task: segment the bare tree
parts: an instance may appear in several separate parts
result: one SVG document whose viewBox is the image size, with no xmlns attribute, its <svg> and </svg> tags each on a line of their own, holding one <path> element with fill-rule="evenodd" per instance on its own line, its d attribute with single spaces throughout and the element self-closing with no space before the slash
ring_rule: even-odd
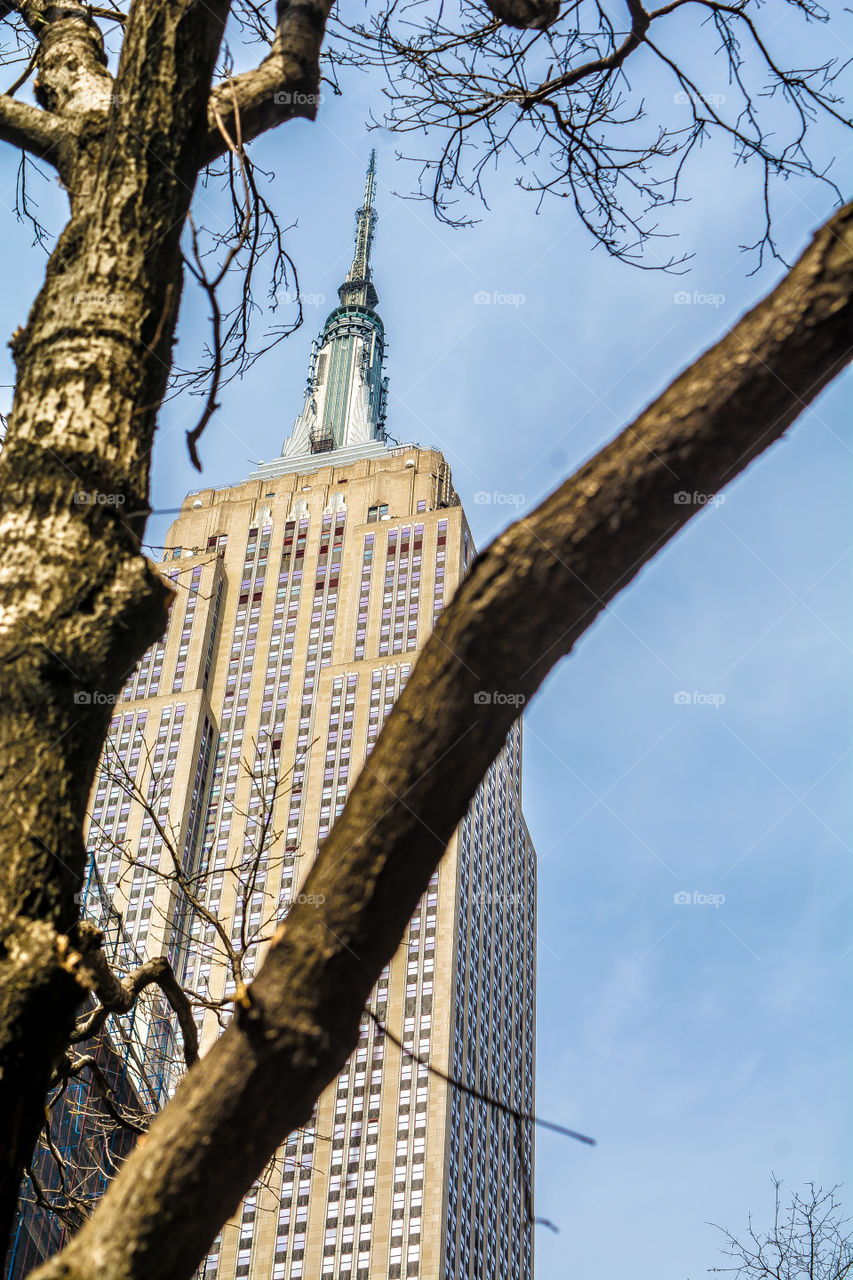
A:
<svg viewBox="0 0 853 1280">
<path fill-rule="evenodd" d="M 470 0 L 425 15 L 417 0 L 389 0 L 357 23 L 336 12 L 331 20 L 331 57 L 384 70 L 387 107 L 381 122 L 399 134 L 421 138 L 419 191 L 447 222 L 470 221 L 470 195 L 485 199 L 487 177 L 505 152 L 520 165 L 518 183 L 541 200 L 552 194 L 569 200 L 583 225 L 610 254 L 643 265 L 678 265 L 680 256 L 644 256 L 648 241 L 661 239 L 660 210 L 677 201 L 690 155 L 715 133 L 728 142 L 737 161 L 751 160 L 761 176 L 763 218 L 751 250 L 779 257 L 771 210 L 773 178 L 817 177 L 835 191 L 830 177 L 809 158 L 809 127 L 818 116 L 844 122 L 836 82 L 847 64 L 820 56 L 814 65 L 787 69 L 773 54 L 754 5 L 703 0 L 673 0 L 654 9 L 626 0 L 623 16 L 596 0 L 579 0 L 539 31 L 507 29 L 496 10 Z M 788 14 L 817 24 L 829 22 L 829 12 L 813 0 L 789 0 Z M 648 98 L 669 91 L 675 109 L 667 119 L 648 110 Z M 701 56 L 687 65 L 676 51 L 692 40 Z"/>
<path fill-rule="evenodd" d="M 761 1231 L 756 1230 L 751 1214 L 747 1231 L 743 1239 L 719 1226 L 725 1242 L 721 1248 L 730 1265 L 707 1268 L 710 1272 L 734 1275 L 737 1280 L 843 1280 L 853 1272 L 853 1235 L 836 1194 L 840 1189 L 837 1185 L 827 1190 L 808 1182 L 805 1193 L 795 1192 L 786 1205 L 782 1202 L 782 1180 L 773 1175 L 774 1209 L 772 1226 Z"/>
<path fill-rule="evenodd" d="M 156 1080 L 175 1081 L 198 1058 L 198 1025 L 204 1012 L 210 1010 L 222 1028 L 230 1021 L 236 1001 L 244 1000 L 260 948 L 271 939 L 283 913 L 281 903 L 266 897 L 260 915 L 250 910 L 266 877 L 280 867 L 284 855 L 273 852 L 280 834 L 273 825 L 277 802 L 289 789 L 289 774 L 282 774 L 277 751 L 268 743 L 241 762 L 257 807 L 252 813 L 235 805 L 235 812 L 247 819 L 247 836 L 240 861 L 224 871 L 233 886 L 235 923 L 228 929 L 209 899 L 215 874 L 204 844 L 193 850 L 190 864 L 181 853 L 179 834 L 169 819 L 164 767 L 143 743 L 139 770 L 133 773 L 109 736 L 105 744 L 99 775 L 117 785 L 140 815 L 149 819 L 159 840 L 148 860 L 137 855 L 127 843 L 118 844 L 90 813 L 89 846 L 93 861 L 88 877 L 87 911 L 75 930 L 76 954 L 69 962 L 91 994 L 71 1033 L 67 1050 L 56 1061 L 36 1151 L 28 1166 L 23 1196 L 76 1229 L 94 1207 L 91 1184 L 115 1173 L 133 1145 L 122 1136 L 144 1134 L 156 1114 L 158 1097 L 121 1097 L 108 1069 L 120 1050 L 133 1046 L 133 1018 L 128 1029 L 124 1021 L 153 987 L 161 994 L 137 1012 L 149 1033 L 140 1053 L 143 1087 Z M 156 887 L 150 896 L 157 932 L 168 950 L 193 948 L 196 966 L 179 980 L 165 952 L 143 961 L 133 947 L 117 902 L 127 897 L 122 883 L 141 867 Z M 68 1163 L 54 1137 L 69 1112 L 75 1115 L 92 1158 Z M 121 856 L 122 872 L 115 889 L 108 893 L 97 872 L 98 859 L 111 860 L 113 853 Z M 183 1047 L 180 1061 L 173 1054 L 173 1027 L 180 1030 Z M 83 1075 L 91 1086 L 72 1097 L 69 1086 Z M 95 923 L 92 916 L 108 914 L 110 928 Z M 216 990 L 211 989 L 206 971 L 217 974 Z M 104 1162 L 93 1179 L 92 1160 Z M 113 935 L 119 931 L 124 945 L 117 946 Z M 149 1031 L 159 1022 L 159 1034 Z"/>
<path fill-rule="evenodd" d="M 240 860 L 226 867 L 223 873 L 233 887 L 235 922 L 229 930 L 208 900 L 213 860 L 202 843 L 188 862 L 180 847 L 179 834 L 168 818 L 169 789 L 162 766 L 159 771 L 146 744 L 143 750 L 140 771 L 135 775 L 109 738 L 101 762 L 102 777 L 116 784 L 137 811 L 149 819 L 158 839 L 152 859 L 141 859 L 126 842 L 119 846 L 105 831 L 93 842 L 97 853 L 120 853 L 123 871 L 117 886 L 139 866 L 168 889 L 167 906 L 156 907 L 163 936 L 184 950 L 190 943 L 200 957 L 211 962 L 217 973 L 228 975 L 224 992 L 212 993 L 206 980 L 185 992 L 190 1005 L 212 1009 L 220 1020 L 233 1001 L 233 992 L 242 990 L 253 973 L 259 950 L 271 940 L 281 916 L 280 904 L 265 898 L 256 919 L 250 907 L 270 875 L 281 868 L 285 854 L 274 852 L 282 832 L 275 827 L 276 805 L 290 789 L 291 770 L 282 772 L 278 747 L 269 741 L 252 743 L 252 755 L 242 757 L 241 766 L 250 787 L 245 808 L 235 804 L 233 812 L 246 821 L 246 835 Z M 192 1036 L 179 1016 L 185 1044 Z"/>
<path fill-rule="evenodd" d="M 184 264 L 181 242 L 197 180 L 220 160 L 236 195 L 234 225 L 213 268 L 192 228 L 187 255 L 215 315 L 203 426 L 213 412 L 230 326 L 216 299 L 222 268 L 254 252 L 260 207 L 244 147 L 266 129 L 316 112 L 322 43 L 332 0 L 279 0 L 274 21 L 250 0 L 132 0 L 128 7 L 7 0 L 1 11 L 22 69 L 0 101 L 0 139 L 55 169 L 69 198 L 70 217 L 49 257 L 44 283 L 12 345 L 19 380 L 0 465 L 0 654 L 4 679 L 0 708 L 0 1110 L 0 1234 L 4 1239 L 56 1065 L 67 1051 L 83 996 L 91 989 L 76 902 L 85 869 L 82 818 L 107 726 L 108 698 L 76 700 L 79 689 L 114 695 L 136 658 L 163 630 L 171 591 L 140 553 L 148 502 L 149 461 L 159 407 L 168 391 Z M 828 222 L 781 285 L 594 460 L 480 557 L 426 649 L 305 886 L 323 908 L 294 906 L 223 1038 L 192 1070 L 89 1223 L 44 1277 L 185 1277 L 282 1138 L 310 1115 L 315 1099 L 355 1044 L 362 1008 L 483 773 L 506 737 L 511 710 L 474 707 L 473 692 L 491 683 L 530 695 L 597 614 L 692 514 L 671 500 L 674 489 L 718 490 L 775 440 L 850 358 L 853 214 L 848 206 Z M 501 23 L 528 24 L 523 40 L 563 43 L 560 90 L 582 95 L 564 158 L 590 154 L 593 201 L 606 200 L 620 165 L 595 151 L 601 123 L 619 124 L 611 104 L 628 58 L 653 48 L 648 29 L 678 7 L 711 17 L 711 40 L 746 7 L 685 0 L 654 13 L 629 0 L 617 61 L 580 24 L 576 3 L 559 19 L 550 0 L 490 0 L 492 35 L 503 36 Z M 814 111 L 836 110 L 818 72 L 790 74 L 787 92 L 803 94 L 804 129 Z M 253 70 L 232 74 L 230 42 L 263 41 L 269 50 Z M 492 91 L 511 98 L 520 51 L 511 43 Z M 607 218 L 589 217 L 571 170 L 567 178 L 582 218 L 610 244 Z M 33 102 L 14 96 L 34 71 Z M 536 128 L 555 111 L 546 92 Z M 816 16 L 811 4 L 792 0 L 791 12 Z M 644 164 L 666 159 L 666 150 L 647 149 Z M 407 56 L 417 76 L 421 54 L 413 44 Z M 238 310 L 235 340 L 240 351 L 244 312 Z"/>
</svg>

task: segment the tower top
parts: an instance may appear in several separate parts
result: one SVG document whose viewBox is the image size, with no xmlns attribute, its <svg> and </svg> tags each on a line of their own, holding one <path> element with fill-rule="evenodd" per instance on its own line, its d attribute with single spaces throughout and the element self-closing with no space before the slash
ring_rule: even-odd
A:
<svg viewBox="0 0 853 1280">
<path fill-rule="evenodd" d="M 341 305 L 361 305 L 373 310 L 378 302 L 378 295 L 372 281 L 370 263 L 370 254 L 377 218 L 373 203 L 373 197 L 376 168 L 376 154 L 375 149 L 371 151 L 365 181 L 363 205 L 357 210 L 354 253 L 351 267 L 344 283 L 337 289 Z"/>
<path fill-rule="evenodd" d="M 370 256 L 377 217 L 373 204 L 377 157 L 372 149 L 367 169 L 362 206 L 357 210 L 354 252 L 351 266 L 344 282 L 338 287 L 339 303 L 327 318 L 322 332 L 312 349 L 305 404 L 281 453 L 287 458 L 316 453 L 328 453 L 344 448 L 376 448 L 384 445 L 387 383 L 383 370 L 385 340 L 383 323 L 376 311 L 378 295 L 372 280 Z"/>
</svg>

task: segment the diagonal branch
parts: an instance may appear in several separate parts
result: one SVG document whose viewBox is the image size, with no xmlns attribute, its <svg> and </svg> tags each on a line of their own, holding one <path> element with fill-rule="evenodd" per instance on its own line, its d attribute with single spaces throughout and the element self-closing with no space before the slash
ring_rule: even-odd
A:
<svg viewBox="0 0 853 1280">
<path fill-rule="evenodd" d="M 568 89 L 581 82 L 603 72 L 610 72 L 619 70 L 627 59 L 644 41 L 653 16 L 648 13 L 634 0 L 627 0 L 631 18 L 631 27 L 622 43 L 613 49 L 611 53 L 589 61 L 569 70 L 564 74 L 546 81 L 529 94 L 530 101 L 544 100 L 557 91 Z"/>
<path fill-rule="evenodd" d="M 490 762 L 501 748 L 518 709 L 606 606 L 701 507 L 681 494 L 713 495 L 781 435 L 853 356 L 853 204 L 827 222 L 781 284 L 615 439 L 532 513 L 509 528 L 476 560 L 431 637 L 304 886 L 305 892 L 277 933 L 258 975 L 224 1035 L 186 1076 L 87 1224 L 60 1255 L 35 1272 L 32 1280 L 185 1280 L 201 1260 L 212 1238 L 285 1136 L 309 1117 L 314 1103 L 357 1044 L 361 1013 L 382 968 L 395 953 L 413 911 Z M 482 689 L 514 694 L 483 704 Z"/>
</svg>

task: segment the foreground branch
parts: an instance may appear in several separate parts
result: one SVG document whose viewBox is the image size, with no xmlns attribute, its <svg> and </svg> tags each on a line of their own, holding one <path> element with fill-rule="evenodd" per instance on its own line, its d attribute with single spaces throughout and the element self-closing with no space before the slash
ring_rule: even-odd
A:
<svg viewBox="0 0 853 1280">
<path fill-rule="evenodd" d="M 850 359 L 853 330 L 853 205 L 828 222 L 776 290 L 682 375 L 642 415 L 535 511 L 512 526 L 476 561 L 430 639 L 304 886 L 305 892 L 277 934 L 261 970 L 227 1031 L 187 1076 L 86 1225 L 63 1253 L 34 1274 L 41 1280 L 187 1280 L 214 1236 L 285 1136 L 309 1117 L 314 1103 L 357 1044 L 360 1014 L 492 758 L 499 752 L 516 711 L 515 699 L 482 701 L 477 691 L 495 689 L 529 698 L 605 607 L 699 508 L 673 499 L 682 490 L 714 494 L 774 442 Z"/>
<path fill-rule="evenodd" d="M 236 136 L 239 124 L 243 142 L 249 142 L 263 132 L 294 117 L 316 118 L 319 101 L 319 57 L 327 20 L 332 7 L 332 0 L 279 0 L 276 35 L 269 55 L 257 68 L 232 78 L 216 87 L 211 94 L 208 110 L 207 162 L 211 162 L 228 149 L 226 135 Z"/>
<path fill-rule="evenodd" d="M 26 151 L 59 168 L 70 145 L 70 136 L 64 124 L 56 117 L 45 111 L 4 94 L 0 96 L 0 140 Z"/>
<path fill-rule="evenodd" d="M 509 26 L 520 29 L 542 30 L 553 24 L 560 14 L 560 0 L 486 0 L 487 5 L 496 18 Z"/>
</svg>

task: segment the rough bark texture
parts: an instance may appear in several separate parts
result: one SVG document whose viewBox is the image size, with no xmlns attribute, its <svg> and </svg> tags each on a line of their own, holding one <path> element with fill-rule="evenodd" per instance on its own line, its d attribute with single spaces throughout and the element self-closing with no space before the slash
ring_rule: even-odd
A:
<svg viewBox="0 0 853 1280">
<path fill-rule="evenodd" d="M 36 39 L 36 107 L 0 94 L 0 138 L 54 164 L 70 199 L 70 219 L 50 259 L 43 288 L 12 344 L 19 378 L 0 468 L 0 1086 L 0 1254 L 4 1253 L 22 1172 L 36 1139 L 51 1071 L 68 1044 L 86 984 L 76 980 L 77 900 L 86 860 L 81 834 L 86 802 L 114 701 L 134 661 L 163 632 L 170 593 L 139 552 L 139 540 L 147 507 L 150 455 L 157 412 L 166 386 L 182 283 L 180 239 L 198 173 L 225 145 L 221 123 L 233 135 L 238 111 L 244 140 L 293 115 L 316 115 L 319 49 L 331 0 L 279 0 L 275 48 L 260 66 L 211 92 L 211 81 L 231 0 L 133 0 L 124 28 L 118 74 L 110 74 L 95 10 L 76 0 L 16 0 L 15 11 Z"/>
<path fill-rule="evenodd" d="M 510 727 L 516 706 L 494 700 L 485 706 L 474 697 L 481 689 L 529 697 L 605 606 L 699 508 L 674 498 L 681 491 L 713 494 L 778 437 L 850 358 L 853 333 L 853 205 L 827 223 L 781 286 L 680 377 L 640 417 L 529 516 L 512 525 L 477 561 L 436 628 L 305 885 L 306 898 L 294 907 L 229 1029 L 187 1077 L 85 1227 L 64 1252 L 34 1274 L 42 1280 L 187 1280 L 216 1232 L 286 1134 L 309 1117 L 313 1103 L 356 1044 L 360 1012 L 381 969 L 391 956 L 456 824 Z"/>
<path fill-rule="evenodd" d="M 0 1239 L 4 1244 L 22 1168 L 34 1144 L 51 1065 L 66 1043 L 83 990 L 67 970 L 63 939 L 75 922 L 84 866 L 82 816 L 114 699 L 130 666 L 166 625 L 167 592 L 138 551 L 142 523 L 123 516 L 147 507 L 149 459 L 157 407 L 163 395 L 181 286 L 180 236 L 206 137 L 209 87 L 227 5 L 176 0 L 133 5 L 115 85 L 105 68 L 99 32 L 83 6 L 71 1 L 32 13 L 41 34 L 37 93 L 53 131 L 66 137 L 57 162 L 70 199 L 71 217 L 49 261 L 43 289 L 12 345 L 19 377 L 0 473 L 0 670 L 0 1116 Z"/>
<path fill-rule="evenodd" d="M 206 157 L 208 161 L 223 153 L 225 146 L 220 120 L 229 136 L 235 137 L 235 108 L 239 112 L 240 132 L 244 141 L 249 141 L 268 129 L 296 117 L 315 118 L 319 102 L 319 56 L 327 19 L 332 7 L 332 0 L 279 0 L 276 35 L 270 54 L 259 66 L 216 87 L 210 96 Z"/>
<path fill-rule="evenodd" d="M 86 802 L 115 698 L 135 660 L 165 629 L 169 592 L 138 551 L 145 518 L 125 514 L 146 510 L 155 419 L 168 377 L 182 282 L 180 240 L 198 172 L 225 144 L 217 116 L 235 131 L 234 111 L 245 114 L 244 140 L 292 115 L 315 115 L 319 49 L 330 4 L 323 0 L 280 0 L 275 48 L 259 67 L 211 92 L 211 81 L 231 0 L 133 0 L 125 25 L 118 74 L 110 75 L 95 12 L 77 0 L 18 0 L 15 10 L 37 41 L 35 107 L 0 94 L 0 138 L 53 163 L 69 196 L 70 218 L 48 263 L 44 285 L 12 345 L 18 373 L 16 395 L 0 465 L 0 1105 L 0 1252 L 4 1254 L 21 1175 L 35 1142 L 50 1074 L 68 1044 L 85 986 L 75 979 L 75 929 L 85 856 L 81 834 Z"/>
<path fill-rule="evenodd" d="M 68 133 L 59 120 L 25 103 L 4 97 L 0 101 L 0 140 L 19 148 L 28 150 L 42 159 L 57 165 L 64 164 L 68 151 Z"/>
</svg>

